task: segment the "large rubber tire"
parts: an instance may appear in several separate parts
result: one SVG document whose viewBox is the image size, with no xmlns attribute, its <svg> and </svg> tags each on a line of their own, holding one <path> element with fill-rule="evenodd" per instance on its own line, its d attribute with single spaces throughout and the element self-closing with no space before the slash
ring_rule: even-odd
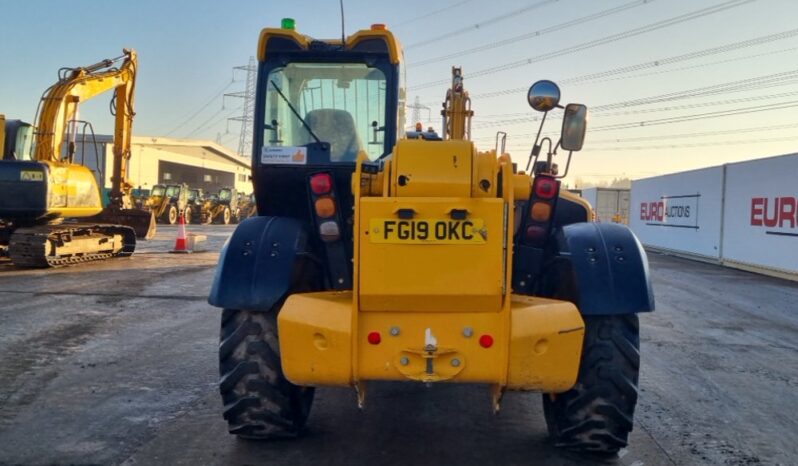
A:
<svg viewBox="0 0 798 466">
<path fill-rule="evenodd" d="M 314 388 L 296 386 L 286 379 L 281 368 L 277 330 L 276 312 L 253 312 L 234 310 L 224 310 L 222 316 L 221 339 L 219 350 L 220 364 L 220 390 L 224 404 L 224 417 L 227 421 L 229 433 L 248 439 L 265 439 L 294 437 L 301 434 L 310 411 L 314 394 Z"/>
<path fill-rule="evenodd" d="M 224 225 L 229 225 L 231 221 L 232 215 L 231 211 L 229 207 L 225 207 L 222 216 L 221 220 Z"/>
<path fill-rule="evenodd" d="M 184 211 L 184 215 L 185 223 L 187 224 L 191 224 L 192 222 L 192 218 L 193 214 L 191 208 L 187 207 Z"/>
<path fill-rule="evenodd" d="M 178 220 L 178 211 L 177 207 L 173 205 L 168 205 L 164 214 L 164 218 L 166 223 L 172 225 L 176 224 Z"/>
<path fill-rule="evenodd" d="M 633 430 L 633 417 L 638 395 L 639 353 L 639 323 L 637 314 L 610 316 L 584 316 L 586 331 L 577 383 L 570 391 L 555 395 L 543 394 L 544 411 L 549 432 L 556 446 L 588 453 L 613 455 L 628 444 L 628 434 Z"/>
</svg>

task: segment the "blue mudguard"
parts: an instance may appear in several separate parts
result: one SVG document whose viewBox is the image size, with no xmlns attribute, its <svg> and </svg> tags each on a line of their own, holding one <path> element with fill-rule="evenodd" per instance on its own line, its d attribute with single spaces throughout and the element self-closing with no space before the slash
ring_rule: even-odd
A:
<svg viewBox="0 0 798 466">
<path fill-rule="evenodd" d="M 652 290 L 646 253 L 633 232 L 625 225 L 586 222 L 566 225 L 557 232 L 557 253 L 550 267 L 547 288 L 552 296 L 558 295 L 574 301 L 583 315 L 604 315 L 636 313 L 654 310 L 654 298 Z"/>
<path fill-rule="evenodd" d="M 230 309 L 244 309 L 252 311 L 268 311 L 285 296 L 292 286 L 292 282 L 296 276 L 299 263 L 307 258 L 307 234 L 299 222 L 291 218 L 262 216 L 249 218 L 240 223 L 222 250 L 208 301 L 213 306 Z"/>
</svg>

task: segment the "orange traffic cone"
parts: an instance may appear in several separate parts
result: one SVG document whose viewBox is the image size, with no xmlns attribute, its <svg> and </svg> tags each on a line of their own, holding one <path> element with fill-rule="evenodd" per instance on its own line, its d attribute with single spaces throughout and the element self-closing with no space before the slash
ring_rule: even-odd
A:
<svg viewBox="0 0 798 466">
<path fill-rule="evenodd" d="M 184 212 L 181 212 L 179 216 L 178 229 L 178 233 L 175 244 L 174 248 L 170 253 L 191 253 L 187 246 L 187 238 Z"/>
</svg>

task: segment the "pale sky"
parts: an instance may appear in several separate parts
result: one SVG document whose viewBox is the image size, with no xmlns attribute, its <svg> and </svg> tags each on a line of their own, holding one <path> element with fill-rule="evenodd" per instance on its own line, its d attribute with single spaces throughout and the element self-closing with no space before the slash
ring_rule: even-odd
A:
<svg viewBox="0 0 798 466">
<path fill-rule="evenodd" d="M 439 111 L 453 65 L 462 66 L 475 113 L 474 138 L 481 149 L 492 148 L 496 130 L 508 132 L 508 148 L 520 165 L 524 165 L 537 128 L 536 115 L 526 104 L 526 88 L 537 79 L 553 79 L 561 85 L 564 103 L 582 102 L 592 109 L 584 151 L 574 154 L 569 179 L 608 180 L 618 175 L 636 178 L 754 158 L 798 152 L 798 3 L 794 0 L 466 0 L 385 2 L 345 0 L 346 33 L 350 34 L 373 23 L 386 23 L 405 47 L 409 99 L 432 107 L 432 126 L 440 127 Z M 341 36 L 338 1 L 93 1 L 83 0 L 59 1 L 29 0 L 3 3 L 4 40 L 0 43 L 0 113 L 32 122 L 40 94 L 55 81 L 58 67 L 87 65 L 119 54 L 124 46 L 138 49 L 140 63 L 136 99 L 135 135 L 217 139 L 235 151 L 238 144 L 239 124 L 226 119 L 240 114 L 241 100 L 221 95 L 243 90 L 245 73 L 231 71 L 255 54 L 260 28 L 278 26 L 282 17 L 295 17 L 298 31 L 321 39 Z M 86 104 L 81 113 L 101 133 L 111 132 L 113 122 L 107 111 L 109 95 Z M 546 132 L 559 132 L 557 114 L 552 114 Z"/>
</svg>

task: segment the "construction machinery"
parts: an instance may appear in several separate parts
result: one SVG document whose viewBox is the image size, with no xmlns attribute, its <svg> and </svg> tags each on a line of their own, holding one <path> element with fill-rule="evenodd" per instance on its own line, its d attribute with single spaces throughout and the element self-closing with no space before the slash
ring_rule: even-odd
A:
<svg viewBox="0 0 798 466">
<path fill-rule="evenodd" d="M 150 210 L 158 223 L 173 225 L 178 222 L 180 214 L 186 210 L 188 203 L 189 190 L 187 184 L 172 184 L 168 185 L 160 184 L 154 185 L 147 200 L 146 208 Z"/>
<path fill-rule="evenodd" d="M 39 104 L 35 126 L 13 120 L 2 120 L 3 159 L 0 163 L 0 246 L 16 265 L 28 267 L 58 266 L 113 257 L 128 256 L 133 253 L 137 238 L 150 238 L 155 232 L 154 221 L 149 213 L 133 206 L 127 172 L 130 151 L 137 58 L 135 51 L 126 49 L 121 56 L 84 67 L 60 69 L 58 81 L 45 91 Z M 76 152 L 79 128 L 83 127 L 84 141 L 87 127 L 93 133 L 90 123 L 78 120 L 78 109 L 80 104 L 108 91 L 113 91 L 112 111 L 115 115 L 114 154 L 109 204 L 103 209 L 98 176 L 78 158 Z M 98 163 L 99 179 L 104 178 Z"/>
<path fill-rule="evenodd" d="M 208 302 L 221 308 L 220 389 L 230 432 L 244 438 L 266 439 L 301 434 L 317 386 L 352 386 L 361 407 L 366 404 L 368 384 L 373 381 L 404 381 L 428 384 L 447 382 L 489 384 L 495 411 L 507 389 L 542 392 L 546 423 L 557 446 L 610 454 L 627 444 L 637 397 L 639 331 L 637 313 L 654 309 L 645 251 L 629 229 L 621 225 L 592 223 L 590 205 L 560 188 L 573 152 L 581 149 L 588 121 L 585 105 L 559 105 L 560 90 L 551 80 L 534 83 L 527 97 L 532 108 L 542 113 L 541 130 L 548 114 L 563 108 L 560 137 L 536 139 L 525 171 L 505 153 L 501 137 L 493 150 L 478 151 L 470 138 L 473 111 L 460 68 L 454 68 L 442 111 L 441 133 L 417 131 L 405 134 L 402 50 L 393 35 L 381 24 L 338 40 L 316 40 L 297 33 L 292 20 L 284 20 L 282 28 L 266 28 L 260 33 L 252 169 L 258 216 L 240 222 L 221 254 Z M 564 170 L 558 168 L 558 151 L 568 153 Z"/>
<path fill-rule="evenodd" d="M 257 215 L 256 203 L 255 200 L 254 193 L 248 195 L 238 192 L 237 211 L 236 216 L 241 222 L 241 220 Z"/>
<path fill-rule="evenodd" d="M 205 210 L 205 192 L 200 188 L 188 189 L 187 202 L 185 210 L 185 221 L 187 224 L 194 223 L 202 223 L 203 218 L 207 217 L 207 213 Z"/>
<path fill-rule="evenodd" d="M 206 201 L 205 208 L 207 212 L 204 223 L 227 224 L 239 222 L 238 213 L 238 197 L 235 188 L 221 188 L 219 192 L 208 197 Z"/>
</svg>

